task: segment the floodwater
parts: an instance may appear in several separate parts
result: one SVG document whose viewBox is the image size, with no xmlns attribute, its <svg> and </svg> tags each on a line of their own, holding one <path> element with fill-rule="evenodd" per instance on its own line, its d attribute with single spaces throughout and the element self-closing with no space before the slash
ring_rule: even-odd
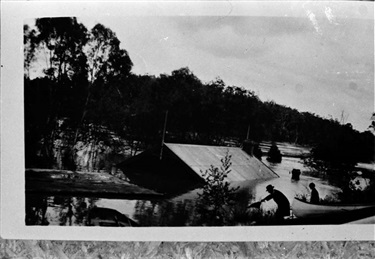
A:
<svg viewBox="0 0 375 259">
<path fill-rule="evenodd" d="M 131 221 L 141 226 L 190 226 L 199 224 L 197 220 L 200 216 L 195 207 L 195 201 L 200 190 L 195 190 L 167 200 L 142 200 L 110 199 L 86 197 L 67 197 L 51 196 L 45 197 L 38 195 L 32 195 L 28 194 L 26 198 L 26 225 L 49 225 L 72 226 L 103 225 L 119 225 L 118 217 L 106 215 L 102 221 L 103 215 L 98 217 L 97 221 L 90 221 L 88 214 L 91 208 L 95 207 L 111 209 L 114 212 L 122 214 Z M 245 212 L 247 206 L 252 203 L 258 201 L 268 195 L 266 191 L 266 186 L 271 184 L 277 189 L 284 193 L 291 203 L 296 195 L 309 195 L 310 191 L 308 187 L 309 183 L 314 182 L 321 198 L 328 196 L 333 196 L 341 190 L 338 187 L 332 186 L 327 180 L 316 178 L 302 174 L 299 181 L 291 180 L 291 169 L 300 169 L 302 172 L 307 170 L 300 159 L 295 157 L 283 157 L 282 162 L 277 164 L 269 163 L 264 156 L 262 161 L 281 177 L 265 181 L 253 181 L 237 183 L 232 184 L 240 186 L 240 194 L 236 201 L 236 207 Z M 276 205 L 272 200 L 262 204 L 260 209 L 265 212 L 274 210 Z M 245 221 L 243 214 L 234 225 L 239 224 L 243 224 L 239 221 Z M 298 148 L 296 152 L 307 151 L 302 148 Z M 261 147 L 266 149 L 267 145 Z M 288 148 L 286 145 L 282 148 Z"/>
</svg>

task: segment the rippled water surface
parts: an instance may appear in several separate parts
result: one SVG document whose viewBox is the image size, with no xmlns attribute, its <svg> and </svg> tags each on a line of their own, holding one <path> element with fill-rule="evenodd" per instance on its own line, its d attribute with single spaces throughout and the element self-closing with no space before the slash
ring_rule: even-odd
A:
<svg viewBox="0 0 375 259">
<path fill-rule="evenodd" d="M 116 211 L 122 214 L 135 224 L 146 226 L 182 226 L 194 224 L 194 219 L 199 216 L 195 211 L 194 202 L 200 190 L 195 190 L 167 200 L 138 200 L 116 199 L 109 199 L 86 197 L 69 197 L 30 195 L 28 194 L 26 198 L 26 225 L 65 225 L 80 226 L 97 223 L 88 222 L 88 213 L 92 207 L 107 208 L 112 209 L 113 213 Z M 327 181 L 302 174 L 299 181 L 292 180 L 290 172 L 294 168 L 302 171 L 307 170 L 304 166 L 299 158 L 291 157 L 283 157 L 282 163 L 277 164 L 269 163 L 264 157 L 262 161 L 281 177 L 265 181 L 253 181 L 238 183 L 233 183 L 241 186 L 241 192 L 246 194 L 237 199 L 237 203 L 244 208 L 248 205 L 263 198 L 267 195 L 266 186 L 271 184 L 286 195 L 291 204 L 296 194 L 309 194 L 310 192 L 308 187 L 309 183 L 314 182 L 321 198 L 337 193 L 340 189 L 329 184 Z M 106 224 L 118 224 L 118 216 L 114 215 L 106 215 L 107 219 Z M 272 210 L 276 205 L 272 200 L 262 204 L 262 210 Z M 285 146 L 281 148 L 289 148 Z"/>
</svg>

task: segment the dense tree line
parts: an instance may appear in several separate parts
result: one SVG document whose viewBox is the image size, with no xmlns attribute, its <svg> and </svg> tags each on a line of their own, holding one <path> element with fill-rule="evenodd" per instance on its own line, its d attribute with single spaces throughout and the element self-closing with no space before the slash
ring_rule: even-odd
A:
<svg viewBox="0 0 375 259">
<path fill-rule="evenodd" d="M 127 141 L 128 145 L 134 148 L 145 148 L 160 144 L 165 118 L 168 110 L 166 141 L 173 142 L 222 145 L 228 142 L 241 143 L 245 138 L 250 127 L 250 137 L 256 141 L 281 141 L 313 146 L 313 153 L 317 158 L 334 162 L 346 160 L 352 163 L 359 161 L 370 161 L 374 159 L 374 135 L 368 131 L 361 133 L 353 129 L 350 124 L 341 125 L 338 120 L 326 119 L 308 112 L 304 112 L 271 102 L 262 102 L 254 92 L 241 87 L 226 85 L 219 77 L 207 83 L 203 82 L 186 67 L 159 76 L 139 75 L 131 73 L 132 63 L 126 50 L 120 48 L 120 42 L 115 33 L 101 24 L 97 24 L 90 30 L 73 18 L 44 18 L 36 20 L 35 26 L 24 26 L 25 74 L 25 119 L 26 163 L 42 157 L 47 161 L 51 159 L 51 151 L 61 132 L 70 132 L 64 135 L 65 140 L 72 146 L 78 141 L 85 141 L 92 137 L 110 142 L 110 136 L 116 135 Z M 29 72 L 40 60 L 44 60 L 43 75 L 38 78 L 30 79 Z"/>
</svg>

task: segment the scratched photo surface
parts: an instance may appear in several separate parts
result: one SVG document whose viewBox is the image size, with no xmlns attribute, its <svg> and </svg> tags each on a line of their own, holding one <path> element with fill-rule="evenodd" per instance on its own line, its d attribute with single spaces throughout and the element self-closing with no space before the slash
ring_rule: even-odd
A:
<svg viewBox="0 0 375 259">
<path fill-rule="evenodd" d="M 375 223 L 375 198 L 374 143 L 375 137 L 374 88 L 374 36 L 373 3 L 339 2 L 300 3 L 296 2 L 262 3 L 156 3 L 129 4 L 119 1 L 109 4 L 98 2 L 91 5 L 69 3 L 73 11 L 43 3 L 22 6 L 23 52 L 20 85 L 16 93 L 20 95 L 23 129 L 21 133 L 23 157 L 19 166 L 21 185 L 17 190 L 22 202 L 17 214 L 23 226 L 53 229 L 79 227 L 92 230 L 126 227 L 132 231 L 152 229 L 203 229 L 210 227 L 227 227 L 249 231 L 269 228 L 299 230 L 303 227 L 337 227 L 341 230 Z M 5 128 L 5 134 L 13 130 Z"/>
</svg>

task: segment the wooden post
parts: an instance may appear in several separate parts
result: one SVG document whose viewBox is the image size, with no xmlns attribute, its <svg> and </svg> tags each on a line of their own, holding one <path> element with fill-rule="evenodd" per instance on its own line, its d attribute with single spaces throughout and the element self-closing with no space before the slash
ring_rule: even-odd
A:
<svg viewBox="0 0 375 259">
<path fill-rule="evenodd" d="M 164 124 L 162 139 L 161 145 L 160 156 L 160 160 L 162 160 L 163 151 L 163 147 L 165 138 L 166 126 L 167 124 L 168 110 L 166 112 Z"/>
</svg>

